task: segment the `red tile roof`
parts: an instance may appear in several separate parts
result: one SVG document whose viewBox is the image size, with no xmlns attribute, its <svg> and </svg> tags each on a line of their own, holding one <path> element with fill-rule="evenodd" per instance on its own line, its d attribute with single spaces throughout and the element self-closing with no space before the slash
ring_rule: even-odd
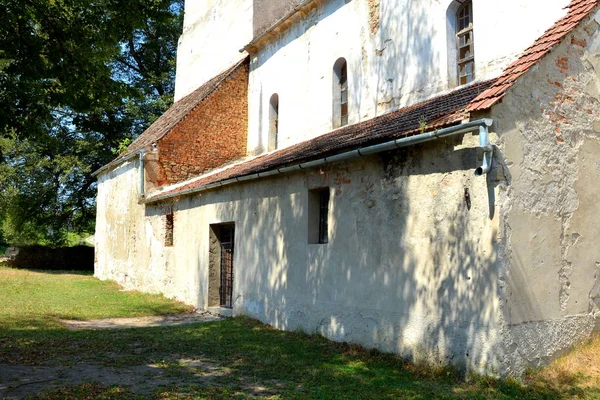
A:
<svg viewBox="0 0 600 400">
<path fill-rule="evenodd" d="M 600 4 L 600 0 L 573 0 L 568 7 L 568 13 L 558 21 L 527 49 L 524 52 L 516 61 L 512 63 L 506 68 L 501 76 L 497 78 L 492 87 L 479 95 L 468 107 L 468 111 L 481 111 L 489 108 L 502 99 L 508 90 L 512 87 L 519 77 L 523 75 L 542 59 L 554 46 L 558 45 L 563 38 L 577 27 L 581 21 L 587 17 L 594 8 Z"/>
<path fill-rule="evenodd" d="M 358 124 L 348 126 L 299 144 L 234 165 L 169 191 L 161 193 L 147 200 L 150 201 L 226 180 L 280 168 L 330 156 L 363 147 L 420 133 L 420 121 L 428 121 L 427 130 L 436 129 L 455 124 L 467 117 L 469 112 L 488 109 L 502 99 L 509 88 L 557 45 L 568 34 L 600 4 L 600 0 L 573 0 L 568 7 L 567 15 L 558 21 L 537 40 L 514 62 L 507 67 L 501 76 L 496 79 L 460 88 L 448 94 L 440 96 Z"/>
<path fill-rule="evenodd" d="M 422 121 L 426 121 L 428 131 L 460 123 L 467 115 L 465 110 L 469 103 L 478 95 L 491 86 L 492 80 L 462 87 L 451 92 L 369 120 L 341 128 L 327 134 L 318 137 L 235 165 L 215 173 L 211 174 L 167 192 L 154 196 L 156 198 L 174 194 L 233 178 L 237 178 L 322 158 L 368 146 L 420 133 Z M 147 201 L 152 202 L 154 197 L 150 197 Z"/>
<path fill-rule="evenodd" d="M 192 111 L 197 107 L 229 77 L 235 74 L 238 70 L 249 59 L 246 57 L 207 82 L 190 94 L 176 102 L 129 146 L 127 152 L 119 156 L 115 161 L 124 158 L 137 151 L 148 147 L 159 140 L 167 134 L 181 122 Z"/>
</svg>

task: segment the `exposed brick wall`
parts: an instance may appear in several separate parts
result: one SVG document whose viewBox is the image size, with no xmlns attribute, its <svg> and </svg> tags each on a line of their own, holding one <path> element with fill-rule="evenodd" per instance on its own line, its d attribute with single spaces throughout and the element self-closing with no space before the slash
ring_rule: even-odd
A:
<svg viewBox="0 0 600 400">
<path fill-rule="evenodd" d="M 158 142 L 158 170 L 155 177 L 157 186 L 176 183 L 199 175 L 245 156 L 247 147 L 248 105 L 248 65 L 244 64 L 199 105 L 192 111 L 169 133 Z"/>
</svg>

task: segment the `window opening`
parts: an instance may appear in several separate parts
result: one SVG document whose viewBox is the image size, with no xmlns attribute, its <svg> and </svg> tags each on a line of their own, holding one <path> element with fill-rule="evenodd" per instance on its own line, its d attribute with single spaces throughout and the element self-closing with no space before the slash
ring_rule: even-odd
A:
<svg viewBox="0 0 600 400">
<path fill-rule="evenodd" d="M 335 62 L 333 70 L 333 127 L 337 128 L 348 124 L 348 84 L 347 63 L 344 58 L 340 58 Z"/>
<path fill-rule="evenodd" d="M 319 217 L 319 243 L 324 244 L 328 242 L 328 222 L 329 200 L 330 194 L 329 189 L 319 191 L 320 208 Z"/>
<path fill-rule="evenodd" d="M 329 188 L 323 188 L 309 191 L 308 228 L 309 240 L 309 244 L 324 244 L 328 243 L 328 218 L 329 210 L 330 192 Z"/>
<path fill-rule="evenodd" d="M 278 143 L 279 119 L 279 98 L 278 94 L 273 94 L 270 100 L 269 123 L 269 130 L 268 151 L 272 151 L 278 148 Z"/>
<path fill-rule="evenodd" d="M 457 20 L 456 37 L 458 57 L 458 81 L 459 85 L 463 85 L 472 82 L 475 77 L 474 48 L 473 21 L 473 16 L 472 1 L 468 1 L 460 7 L 456 15 Z"/>
<path fill-rule="evenodd" d="M 174 236 L 174 216 L 173 212 L 170 212 L 166 214 L 165 223 L 165 240 L 164 242 L 165 246 L 173 246 L 174 242 L 173 238 Z"/>
<path fill-rule="evenodd" d="M 344 126 L 348 124 L 348 93 L 347 70 L 347 65 L 345 61 L 341 70 L 340 78 L 339 82 L 341 94 L 340 98 L 341 104 L 341 117 L 340 126 Z"/>
</svg>

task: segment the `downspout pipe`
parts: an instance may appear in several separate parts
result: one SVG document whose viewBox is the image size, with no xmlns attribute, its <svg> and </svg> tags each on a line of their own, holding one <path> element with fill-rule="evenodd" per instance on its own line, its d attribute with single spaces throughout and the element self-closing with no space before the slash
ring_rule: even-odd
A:
<svg viewBox="0 0 600 400">
<path fill-rule="evenodd" d="M 479 135 L 480 147 L 484 150 L 483 157 L 483 164 L 475 170 L 475 176 L 481 176 L 489 173 L 491 169 L 493 156 L 493 146 L 489 142 L 489 133 L 487 127 L 481 126 L 479 128 Z"/>
<path fill-rule="evenodd" d="M 139 186 L 140 198 L 143 199 L 145 198 L 145 151 L 141 151 L 139 154 L 140 167 L 139 170 Z"/>
<path fill-rule="evenodd" d="M 463 124 L 399 139 L 375 145 L 304 163 L 275 169 L 253 174 L 212 183 L 205 185 L 188 189 L 173 193 L 169 193 L 150 198 L 147 202 L 156 202 L 167 199 L 200 192 L 211 189 L 228 185 L 232 183 L 248 181 L 289 172 L 312 168 L 360 157 L 405 147 L 455 135 L 467 133 L 479 130 L 480 145 L 484 150 L 484 158 L 483 165 L 475 170 L 475 175 L 480 176 L 488 173 L 491 168 L 492 148 L 489 143 L 488 128 L 493 125 L 493 119 L 481 119 Z"/>
</svg>

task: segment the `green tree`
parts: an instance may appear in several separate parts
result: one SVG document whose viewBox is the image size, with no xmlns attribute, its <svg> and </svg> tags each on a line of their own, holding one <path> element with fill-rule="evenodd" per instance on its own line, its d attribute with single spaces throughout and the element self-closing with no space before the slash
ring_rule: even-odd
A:
<svg viewBox="0 0 600 400">
<path fill-rule="evenodd" d="M 92 232 L 95 218 L 95 179 L 89 174 L 114 158 L 121 143 L 136 137 L 170 105 L 174 89 L 175 54 L 182 23 L 183 0 L 1 0 L 0 5 L 0 228 L 6 240 L 16 243 L 63 244 L 68 234 Z"/>
</svg>

